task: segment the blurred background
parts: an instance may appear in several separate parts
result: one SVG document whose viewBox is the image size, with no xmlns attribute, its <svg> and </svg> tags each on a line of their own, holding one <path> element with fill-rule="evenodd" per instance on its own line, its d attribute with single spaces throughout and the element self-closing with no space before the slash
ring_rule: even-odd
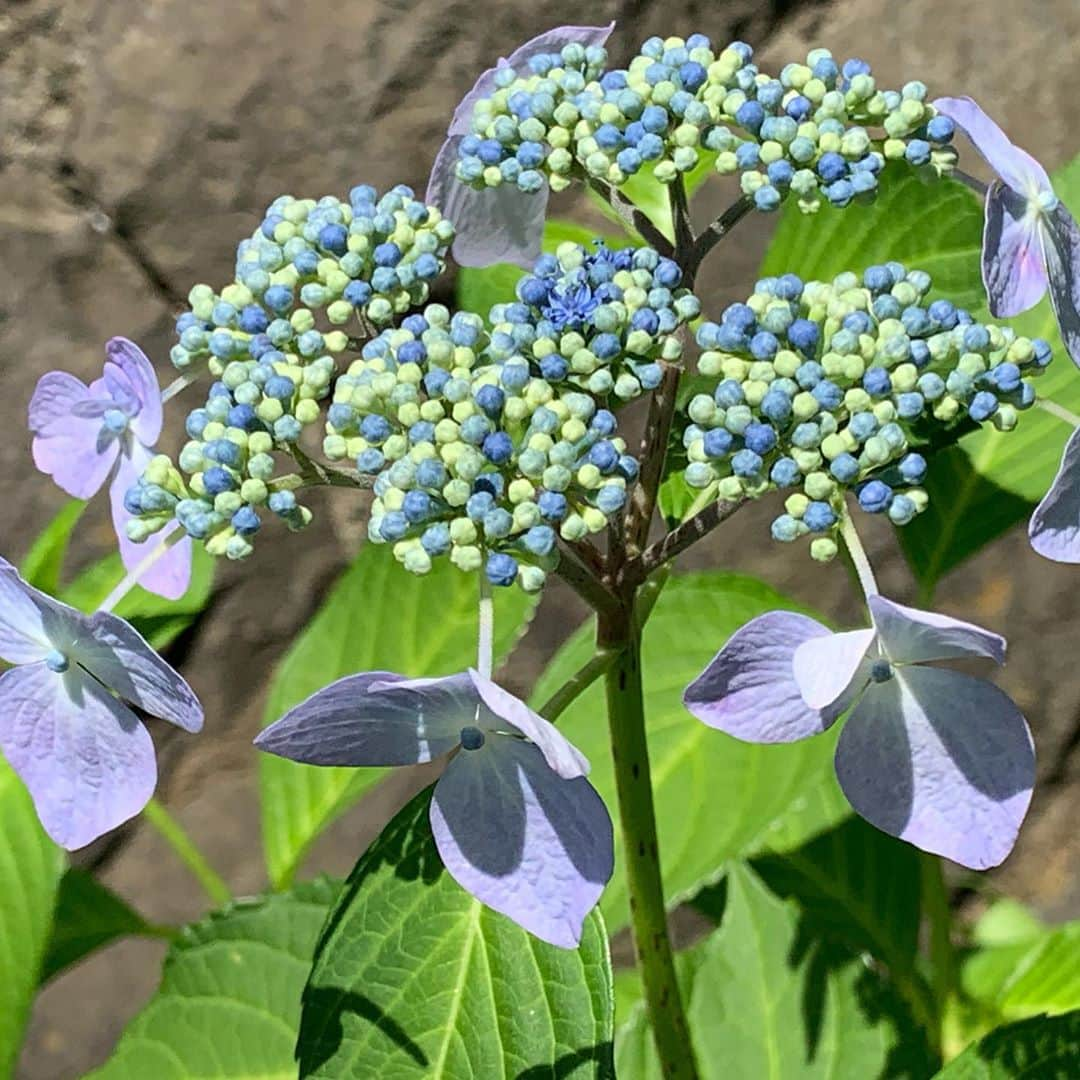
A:
<svg viewBox="0 0 1080 1080">
<path fill-rule="evenodd" d="M 539 31 L 566 22 L 619 22 L 608 50 L 622 64 L 650 34 L 706 32 L 713 40 L 747 39 L 771 70 L 819 45 L 868 60 L 885 86 L 921 77 L 937 93 L 970 93 L 1050 169 L 1080 151 L 1080 93 L 1061 93 L 1073 81 L 1080 17 L 1077 1 L 897 0 L 598 0 L 590 5 L 552 0 L 349 0 L 231 0 L 0 0 L 0 553 L 16 562 L 65 499 L 30 463 L 24 411 L 38 376 L 59 366 L 88 378 L 100 371 L 104 340 L 120 333 L 141 343 L 167 382 L 173 317 L 193 283 L 230 281 L 235 247 L 276 195 L 344 194 L 356 183 L 423 186 L 453 106 L 481 70 Z M 247 564 L 220 567 L 214 603 L 168 653 L 206 703 L 207 729 L 197 740 L 154 730 L 162 751 L 162 795 L 240 894 L 264 887 L 252 736 L 258 731 L 270 672 L 360 542 L 364 507 L 357 494 L 336 492 L 314 501 L 316 524 L 298 536 L 274 529 Z M 1000 680 L 1032 720 L 1039 752 L 1040 784 L 1018 848 L 992 882 L 1052 919 L 1080 917 L 1080 836 L 1074 822 L 1080 779 L 1080 571 L 1040 561 L 1017 529 L 943 580 L 937 606 L 1009 635 L 1011 659 Z M 114 946 L 50 985 L 37 1004 L 19 1075 L 30 1080 L 77 1076 L 106 1058 L 121 1030 L 158 984 L 161 945 L 141 939 Z M 741 513 L 688 560 L 756 573 L 841 622 L 859 617 L 843 566 L 820 567 L 769 542 L 768 523 L 776 510 L 765 505 Z M 156 836 L 136 823 L 79 857 L 154 921 L 182 921 L 202 912 L 203 898 Z M 308 869 L 343 873 L 419 779 L 399 775 L 331 829 L 312 854 Z M 705 268 L 698 291 L 710 313 L 749 293 L 772 223 L 761 214 L 746 222 Z M 558 643 L 585 615 L 569 591 L 555 584 L 504 677 L 524 692 Z M 915 590 L 889 531 L 870 530 L 870 547 L 888 596 L 911 603 Z M 81 520 L 72 553 L 78 565 L 108 549 L 111 532 L 104 498 Z M 730 198 L 717 181 L 700 195 L 694 216 L 719 212 Z M 589 210 L 568 203 L 559 209 L 588 221 Z M 178 440 L 185 407 L 169 417 Z M 437 299 L 453 298 L 449 281 Z"/>
</svg>

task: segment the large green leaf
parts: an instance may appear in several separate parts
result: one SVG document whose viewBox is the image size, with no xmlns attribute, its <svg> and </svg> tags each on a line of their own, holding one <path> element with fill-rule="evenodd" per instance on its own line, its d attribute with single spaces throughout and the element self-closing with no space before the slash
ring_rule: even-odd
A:
<svg viewBox="0 0 1080 1080">
<path fill-rule="evenodd" d="M 277 720 L 293 705 L 342 676 L 367 670 L 386 670 L 418 677 L 449 674 L 475 663 L 478 583 L 475 575 L 462 573 L 443 559 L 424 578 L 408 573 L 394 558 L 389 545 L 365 545 L 278 668 L 271 685 L 265 715 L 266 723 Z M 383 769 L 314 768 L 263 753 L 259 758 L 264 847 L 271 880 L 275 888 L 287 887 L 314 838 L 381 778 Z M 497 659 L 510 652 L 537 602 L 515 587 L 496 591 L 495 646 Z"/>
<path fill-rule="evenodd" d="M 41 981 L 45 982 L 98 949 L 122 937 L 141 936 L 173 938 L 171 929 L 151 925 L 122 899 L 87 872 L 77 868 L 68 868 L 60 882 L 48 948 L 41 970 Z"/>
<path fill-rule="evenodd" d="M 234 904 L 185 930 L 167 956 L 159 992 L 127 1028 L 109 1062 L 90 1076 L 101 1080 L 293 1080 L 297 1074 L 294 1053 L 300 1015 L 300 997 L 319 933 L 340 886 L 323 878 L 297 887 L 293 892 Z"/>
<path fill-rule="evenodd" d="M 60 586 L 62 570 L 73 529 L 88 504 L 84 501 L 71 499 L 66 503 L 34 541 L 20 568 L 21 576 L 32 586 L 52 595 L 56 594 Z"/>
<path fill-rule="evenodd" d="M 301 1077 L 379 1077 L 383 1080 L 481 1078 L 561 1078 L 610 1077 L 613 1006 L 612 981 L 604 923 L 595 912 L 587 919 L 580 949 L 565 950 L 540 942 L 505 917 L 486 908 L 459 887 L 442 867 L 427 821 L 431 789 L 418 796 L 396 817 L 357 864 L 319 940 L 310 980 L 304 992 L 298 1053 Z"/>
<path fill-rule="evenodd" d="M 844 270 L 857 270 L 891 258 L 932 273 L 935 290 L 986 319 L 987 315 L 980 270 L 982 207 L 969 190 L 952 181 L 928 186 L 904 170 L 887 170 L 878 199 L 872 204 L 839 210 L 827 208 L 808 218 L 789 205 L 785 210 L 762 269 L 766 273 L 796 272 L 806 278 L 828 278 Z M 904 549 L 926 595 L 940 577 L 990 541 L 1028 516 L 1053 479 L 1070 428 L 1054 417 L 1036 408 L 1022 416 L 1016 431 L 1001 434 L 988 425 L 961 436 L 956 446 L 935 452 L 928 475 L 929 509 L 899 531 Z M 1050 341 L 1056 360 L 1037 383 L 1038 392 L 1075 411 L 1080 409 L 1080 384 L 1062 344 L 1047 301 L 1011 323 L 1020 333 Z M 1053 175 L 1055 191 L 1075 209 L 1080 209 L 1080 157 Z"/>
<path fill-rule="evenodd" d="M 836 784 L 832 766 L 834 735 L 828 734 L 796 744 L 767 746 L 745 744 L 710 728 L 691 716 L 682 705 L 682 693 L 736 628 L 767 610 L 798 607 L 757 579 L 719 573 L 673 576 L 661 594 L 643 635 L 643 674 L 651 762 L 665 891 L 672 904 L 716 877 L 726 860 L 774 846 L 796 846 L 849 812 Z M 612 809 L 616 804 L 603 687 L 598 682 L 577 699 L 559 721 L 560 727 L 592 762 L 590 779 Z M 572 636 L 540 679 L 531 698 L 538 706 L 575 673 L 592 655 L 592 624 Z M 618 866 L 601 904 L 612 931 L 628 923 L 628 910 L 622 868 Z M 622 842 L 616 829 L 616 863 Z"/>
<path fill-rule="evenodd" d="M 750 868 L 733 862 L 728 875 L 727 902 L 721 927 L 686 955 L 679 967 L 683 998 L 702 1080 L 751 1077 L 755 1080 L 799 1080 L 812 1077 L 874 1078 L 886 1075 L 927 1075 L 925 1048 L 910 1027 L 907 1012 L 886 984 L 853 953 L 822 941 L 798 904 L 777 899 Z M 636 1080 L 661 1077 L 643 1009 L 639 1009 L 617 1035 L 616 1060 L 618 1075 Z"/>
<path fill-rule="evenodd" d="M 0 827 L 3 831 L 3 840 L 0 844 L 0 1077 L 9 1077 L 13 1074 L 29 1009 L 38 985 L 40 968 L 48 941 L 55 896 L 65 862 L 61 850 L 49 840 L 40 825 L 26 788 L 0 756 Z"/>
<path fill-rule="evenodd" d="M 1037 1017 L 999 1028 L 972 1045 L 936 1075 L 938 1080 L 1073 1080 L 1080 1072 L 1080 1010 L 1055 1018 Z"/>
</svg>

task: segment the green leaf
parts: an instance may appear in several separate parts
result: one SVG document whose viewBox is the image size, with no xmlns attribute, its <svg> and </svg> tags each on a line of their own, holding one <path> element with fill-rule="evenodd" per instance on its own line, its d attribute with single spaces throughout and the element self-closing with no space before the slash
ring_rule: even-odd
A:
<svg viewBox="0 0 1080 1080">
<path fill-rule="evenodd" d="M 925 1076 L 928 1071 L 924 1046 L 910 1028 L 906 1012 L 888 986 L 853 953 L 822 942 L 797 904 L 777 899 L 750 868 L 733 862 L 728 875 L 728 898 L 721 927 L 691 951 L 681 965 L 680 983 L 702 1080 L 748 1077 L 787 1080 L 816 1077 L 875 1077 L 892 1074 Z M 639 1010 L 616 1035 L 617 1074 L 636 1080 L 650 1080 L 661 1076 L 643 1010 Z"/>
<path fill-rule="evenodd" d="M 191 583 L 186 593 L 175 601 L 165 599 L 136 586 L 117 604 L 114 613 L 132 623 L 154 648 L 161 650 L 191 625 L 208 604 L 211 596 L 215 561 L 199 543 L 193 546 L 193 562 Z M 114 552 L 90 566 L 58 594 L 59 599 L 85 612 L 94 612 L 124 576 L 125 572 L 118 552 Z"/>
<path fill-rule="evenodd" d="M 103 1080 L 292 1080 L 296 1077 L 294 1051 L 300 1015 L 300 998 L 318 936 L 340 884 L 325 879 L 301 885 L 290 893 L 239 902 L 184 930 L 166 958 L 161 985 L 154 998 L 126 1029 L 111 1060 L 89 1076 Z"/>
<path fill-rule="evenodd" d="M 1080 1061 L 1080 1010 L 1055 1018 L 1036 1017 L 997 1029 L 967 1049 L 936 1075 L 938 1080 L 1060 1080 L 1069 1080 L 1077 1075 L 1077 1066 Z"/>
<path fill-rule="evenodd" d="M 761 746 L 741 742 L 708 727 L 687 713 L 681 701 L 683 690 L 698 675 L 732 632 L 756 615 L 778 608 L 803 609 L 755 578 L 718 573 L 673 576 L 661 594 L 643 635 L 643 661 L 646 711 L 661 856 L 667 898 L 673 905 L 716 877 L 725 861 L 743 854 L 798 845 L 850 812 L 837 787 L 832 766 L 835 733 L 789 745 Z M 559 721 L 560 727 L 593 763 L 590 780 L 612 809 L 616 804 L 603 687 L 599 681 L 576 700 Z M 541 677 L 531 697 L 535 705 L 543 703 L 589 659 L 593 650 L 593 629 L 590 623 L 571 638 Z M 623 875 L 618 864 L 601 904 L 612 933 L 628 923 L 628 910 Z M 622 842 L 616 829 L 616 863 Z"/>
<path fill-rule="evenodd" d="M 433 570 L 423 578 L 409 573 L 395 560 L 390 545 L 366 544 L 279 666 L 270 687 L 264 722 L 271 723 L 311 694 L 346 675 L 368 670 L 386 670 L 418 677 L 451 674 L 475 663 L 478 581 L 475 575 L 462 573 L 445 560 L 437 561 Z M 259 754 L 264 848 L 271 881 L 276 889 L 288 886 L 315 837 L 383 776 L 382 769 L 323 768 L 303 765 L 267 754 Z M 495 647 L 497 660 L 510 652 L 537 602 L 516 588 L 496 590 Z"/>
<path fill-rule="evenodd" d="M 41 983 L 45 982 L 98 949 L 122 937 L 133 936 L 172 937 L 170 930 L 149 924 L 123 900 L 89 873 L 77 868 L 68 868 L 60 881 L 49 944 L 41 970 Z"/>
<path fill-rule="evenodd" d="M 304 992 L 298 1053 L 301 1077 L 452 1078 L 464 1077 L 559 1078 L 611 1077 L 612 980 L 604 923 L 595 911 L 587 918 L 579 950 L 565 950 L 540 942 L 505 917 L 486 908 L 459 887 L 442 867 L 428 824 L 430 788 L 405 806 L 356 865 L 318 943 L 310 980 Z"/>
<path fill-rule="evenodd" d="M 69 500 L 34 541 L 21 566 L 20 573 L 24 580 L 32 586 L 51 595 L 55 595 L 60 587 L 60 578 L 72 531 L 87 504 L 81 500 Z"/>
<path fill-rule="evenodd" d="M 64 867 L 65 859 L 60 849 L 49 840 L 39 823 L 28 791 L 0 756 L 0 821 L 3 831 L 3 841 L 0 845 L 0 1078 L 13 1075 L 30 1006 L 37 989 L 41 964 L 48 942 L 55 895 Z"/>
<path fill-rule="evenodd" d="M 509 263 L 496 263 L 484 268 L 461 267 L 457 280 L 456 301 L 458 309 L 473 312 L 486 318 L 494 304 L 514 301 L 517 282 L 526 272 L 521 268 Z M 588 246 L 597 238 L 597 232 L 572 222 L 552 219 L 545 224 L 542 246 L 543 252 L 554 252 L 560 244 L 568 241 Z M 625 246 L 626 238 L 621 236 L 603 238 L 609 246 Z"/>
</svg>

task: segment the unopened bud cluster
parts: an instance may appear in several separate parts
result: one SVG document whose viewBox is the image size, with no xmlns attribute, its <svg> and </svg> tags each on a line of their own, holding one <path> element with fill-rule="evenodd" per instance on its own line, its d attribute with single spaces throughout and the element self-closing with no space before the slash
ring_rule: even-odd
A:
<svg viewBox="0 0 1080 1080">
<path fill-rule="evenodd" d="M 812 554 L 821 560 L 833 557 L 845 491 L 853 490 L 863 511 L 886 514 L 895 524 L 904 525 L 927 506 L 927 494 L 920 486 L 928 465 L 910 446 L 916 425 L 951 424 L 965 417 L 1007 431 L 1016 426 L 1018 412 L 1034 404 L 1034 389 L 1025 377 L 1039 374 L 1052 357 L 1048 343 L 1017 336 L 1011 329 L 981 324 L 946 300 L 927 301 L 930 275 L 892 263 L 868 268 L 863 275 L 841 274 L 831 283 L 803 282 L 793 274 L 761 280 L 747 302 L 730 305 L 719 323 L 703 323 L 698 331 L 700 373 L 717 380 L 714 391 L 692 397 L 684 440 L 689 460 L 685 479 L 692 488 L 714 490 L 720 499 L 755 497 L 775 488 L 794 489 L 772 527 L 773 538 L 787 542 L 813 533 Z"/>
<path fill-rule="evenodd" d="M 495 93 L 475 103 L 470 132 L 459 144 L 458 179 L 479 188 L 513 184 L 530 193 L 548 184 L 559 192 L 575 178 L 591 177 L 618 187 L 646 166 L 662 184 L 694 169 L 707 154 L 722 174 L 740 173 L 743 190 L 761 210 L 773 210 L 792 192 L 804 212 L 816 210 L 823 199 L 838 207 L 874 193 L 885 160 L 903 159 L 932 176 L 951 169 L 955 161 L 952 121 L 935 113 L 922 83 L 910 82 L 899 91 L 878 89 L 868 64 L 855 58 L 838 64 L 825 48 L 810 51 L 804 64 L 787 64 L 778 78 L 758 71 L 749 46 L 738 41 L 717 52 L 703 34 L 686 38 L 650 38 L 626 69 L 605 70 L 606 51 L 570 43 L 557 53 L 534 56 L 521 71 L 507 66 L 497 72 Z"/>
</svg>

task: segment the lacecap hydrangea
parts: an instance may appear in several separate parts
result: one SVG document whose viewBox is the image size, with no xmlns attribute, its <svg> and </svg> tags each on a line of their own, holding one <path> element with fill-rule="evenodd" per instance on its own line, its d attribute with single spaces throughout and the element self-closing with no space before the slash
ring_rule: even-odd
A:
<svg viewBox="0 0 1080 1080">
<path fill-rule="evenodd" d="M 592 251 L 573 242 L 560 245 L 555 254 L 541 256 L 532 272 L 517 284 L 517 302 L 496 305 L 489 314 L 493 329 L 487 355 L 496 360 L 525 359 L 534 373 L 553 383 L 568 382 L 595 395 L 628 400 L 659 386 L 662 376 L 661 362 L 677 362 L 684 349 L 677 330 L 700 314 L 700 303 L 690 291 L 680 287 L 683 272 L 675 262 L 648 248 L 612 250 L 597 240 Z"/>
<path fill-rule="evenodd" d="M 706 36 L 650 38 L 626 69 L 605 70 L 605 49 L 570 42 L 559 52 L 534 55 L 520 71 L 508 66 L 497 71 L 495 93 L 474 103 L 470 132 L 458 146 L 457 179 L 476 188 L 514 184 L 523 191 L 562 190 L 574 179 L 593 178 L 618 187 L 644 168 L 665 184 L 694 169 L 707 154 L 720 174 L 740 174 L 742 187 L 758 209 L 773 210 L 792 192 L 804 211 L 816 210 L 823 199 L 838 207 L 874 192 L 885 161 L 902 159 L 934 176 L 952 168 L 956 156 L 951 144 L 955 124 L 928 104 L 925 84 L 912 81 L 899 90 L 879 90 L 868 63 L 855 58 L 839 64 L 825 48 L 811 51 L 803 64 L 787 64 L 777 77 L 758 71 L 750 46 L 738 41 L 717 51 Z"/>
<path fill-rule="evenodd" d="M 635 478 L 638 466 L 616 434 L 616 418 L 589 394 L 539 376 L 524 356 L 493 345 L 480 316 L 432 305 L 365 345 L 362 355 L 337 382 L 328 415 L 324 451 L 331 460 L 353 459 L 361 472 L 373 475 L 375 494 L 368 533 L 374 542 L 393 542 L 396 556 L 411 572 L 427 573 L 434 559 L 445 554 L 463 571 L 482 568 L 493 585 L 519 584 L 530 592 L 539 589 L 556 560 L 557 535 L 571 542 L 604 529 L 625 504 L 627 485 Z"/>
<path fill-rule="evenodd" d="M 933 424 L 948 425 L 964 418 L 1008 431 L 1036 398 L 1028 377 L 1038 375 L 1052 359 L 1047 342 L 1019 336 L 1009 328 L 982 324 L 944 298 L 928 302 L 930 275 L 894 262 L 838 276 L 831 283 L 803 282 L 793 274 L 761 280 L 747 302 L 728 306 L 720 323 L 704 322 L 698 329 L 699 373 L 717 381 L 713 389 L 690 399 L 684 441 L 688 457 L 686 483 L 728 501 L 758 496 L 772 489 L 794 489 L 772 526 L 773 537 L 786 542 L 813 533 L 811 553 L 820 560 L 834 556 L 845 491 L 853 491 L 863 511 L 886 514 L 896 525 L 906 524 L 927 506 L 925 458 L 910 446 Z"/>
</svg>

